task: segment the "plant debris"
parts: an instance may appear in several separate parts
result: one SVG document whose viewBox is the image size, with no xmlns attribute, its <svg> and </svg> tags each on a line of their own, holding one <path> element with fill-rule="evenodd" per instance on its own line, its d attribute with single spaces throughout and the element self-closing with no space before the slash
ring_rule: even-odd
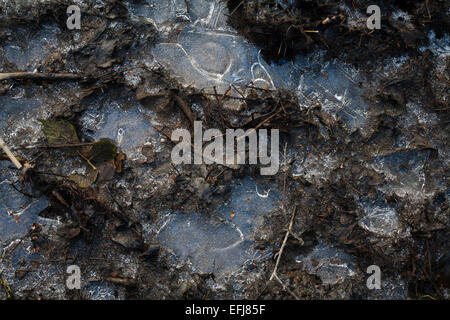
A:
<svg viewBox="0 0 450 320">
<path fill-rule="evenodd" d="M 374 1 L 381 9 L 381 30 L 367 29 L 366 1 L 193 0 L 189 1 L 77 0 L 83 15 L 81 29 L 67 30 L 66 4 L 56 1 L 0 2 L 0 142 L 7 155 L 0 155 L 0 299 L 449 299 L 449 293 L 449 109 L 449 4 L 444 1 Z M 279 130 L 280 163 L 277 175 L 260 176 L 261 165 L 204 163 L 196 166 L 171 162 L 172 134 L 178 128 L 193 132 L 195 121 L 201 121 L 204 129 Z M 366 284 L 368 266 L 377 265 L 383 273 L 383 290 L 370 290 Z M 78 265 L 83 277 L 80 291 L 66 288 L 67 265 Z"/>
</svg>

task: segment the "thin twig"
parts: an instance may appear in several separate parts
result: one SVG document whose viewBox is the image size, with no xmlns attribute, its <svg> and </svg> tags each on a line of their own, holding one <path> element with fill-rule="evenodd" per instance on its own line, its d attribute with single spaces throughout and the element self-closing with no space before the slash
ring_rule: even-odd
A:
<svg viewBox="0 0 450 320">
<path fill-rule="evenodd" d="M 282 244 L 278 253 L 276 264 L 274 268 L 273 272 L 269 280 L 270 281 L 274 279 L 276 280 L 282 285 L 283 289 L 293 296 L 295 299 L 300 300 L 298 296 L 290 290 L 289 289 L 278 276 L 277 273 L 278 268 L 284 248 L 290 235 L 292 235 L 292 228 L 295 215 L 296 211 L 296 207 L 294 207 L 288 229 L 286 233 Z"/>
<path fill-rule="evenodd" d="M 196 117 L 189 106 L 182 98 L 175 94 L 174 93 L 174 98 L 177 103 L 185 115 L 188 119 L 193 129 L 194 125 L 194 121 L 196 120 Z"/>
<path fill-rule="evenodd" d="M 296 207 L 294 207 L 291 219 L 289 224 L 288 229 L 285 235 L 283 242 L 277 255 L 278 255 L 275 267 L 269 280 L 270 282 L 276 275 L 277 277 L 277 272 L 278 266 L 280 262 L 283 251 L 289 236 L 291 233 L 293 223 L 296 211 Z"/>
<path fill-rule="evenodd" d="M 245 1 L 241 1 L 233 10 L 228 16 L 229 17 L 231 17 L 236 11 L 244 2 Z"/>
<path fill-rule="evenodd" d="M 66 73 L 44 73 L 24 72 L 14 72 L 10 73 L 0 73 L 0 80 L 19 80 L 30 79 L 53 80 L 78 80 L 86 77 L 81 75 L 76 74 Z"/>
<path fill-rule="evenodd" d="M 46 144 L 39 145 L 21 146 L 11 149 L 13 150 L 27 149 L 46 148 L 74 148 L 78 147 L 89 146 L 95 144 L 95 142 L 88 142 L 84 143 L 66 144 L 56 144 L 52 145 Z"/>
<path fill-rule="evenodd" d="M 277 281 L 282 285 L 283 289 L 293 296 L 296 300 L 300 300 L 300 298 L 294 293 L 290 290 L 289 289 L 281 280 L 282 279 L 278 279 L 280 278 L 275 274 L 275 276 L 274 276 Z"/>
<path fill-rule="evenodd" d="M 0 146 L 14 165 L 16 166 L 16 168 L 20 170 L 22 167 L 22 165 L 12 153 L 2 138 L 0 136 Z"/>
</svg>

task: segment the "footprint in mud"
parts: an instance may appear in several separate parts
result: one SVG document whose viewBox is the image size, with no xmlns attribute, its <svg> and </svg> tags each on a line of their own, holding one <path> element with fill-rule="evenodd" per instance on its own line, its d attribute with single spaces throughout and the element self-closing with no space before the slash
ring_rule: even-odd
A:
<svg viewBox="0 0 450 320">
<path fill-rule="evenodd" d="M 103 138 L 110 139 L 116 142 L 119 148 L 126 154 L 129 159 L 134 161 L 139 160 L 145 161 L 146 157 L 142 153 L 142 148 L 146 145 L 151 143 L 155 139 L 156 133 L 155 129 L 141 111 L 139 106 L 135 105 L 124 109 L 122 104 L 115 103 L 107 104 L 102 107 L 100 101 L 98 105 L 95 103 L 82 114 L 81 121 L 83 125 L 83 132 L 84 136 L 94 140 L 103 139 Z"/>
<path fill-rule="evenodd" d="M 270 212 L 278 208 L 278 203 L 281 198 L 280 193 L 275 187 L 259 185 L 249 177 L 243 180 L 238 180 L 232 190 L 230 199 L 218 209 L 217 214 L 197 213 L 184 214 L 180 213 L 174 213 L 170 215 L 159 232 L 158 239 L 162 246 L 171 251 L 181 263 L 190 263 L 191 268 L 196 272 L 207 273 L 214 272 L 217 276 L 229 274 L 242 267 L 249 262 L 254 262 L 266 258 L 270 253 L 270 249 L 263 253 L 254 247 L 254 237 L 264 223 L 264 216 Z"/>
<path fill-rule="evenodd" d="M 183 30 L 179 35 L 177 43 L 160 43 L 156 45 L 152 52 L 156 59 L 167 68 L 186 85 L 193 85 L 199 88 L 212 89 L 215 85 L 218 93 L 223 93 L 229 89 L 232 84 L 237 85 L 252 83 L 257 86 L 273 89 L 275 87 L 268 71 L 269 66 L 261 60 L 257 48 L 253 47 L 240 37 L 229 33 L 214 31 Z"/>
<path fill-rule="evenodd" d="M 195 39 L 186 46 L 190 52 L 185 54 L 187 54 L 192 64 L 198 72 L 203 73 L 213 78 L 221 79 L 230 69 L 233 61 L 227 49 L 219 43 L 210 40 L 203 43 L 197 39 Z"/>
</svg>

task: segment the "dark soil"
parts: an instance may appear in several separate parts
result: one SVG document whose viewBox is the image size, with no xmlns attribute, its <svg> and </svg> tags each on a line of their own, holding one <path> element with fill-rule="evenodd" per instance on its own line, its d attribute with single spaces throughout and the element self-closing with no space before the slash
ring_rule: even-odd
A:
<svg viewBox="0 0 450 320">
<path fill-rule="evenodd" d="M 289 290 L 302 299 L 336 299 L 343 298 L 366 299 L 371 297 L 365 285 L 365 274 L 332 287 L 323 286 L 320 277 L 306 273 L 295 260 L 296 255 L 309 253 L 320 239 L 355 256 L 361 271 L 373 264 L 380 266 L 386 278 L 400 278 L 407 285 L 408 297 L 417 299 L 428 295 L 440 299 L 448 298 L 450 245 L 448 192 L 436 191 L 433 196 L 417 200 L 381 192 L 379 186 L 390 186 L 388 179 L 363 164 L 373 160 L 375 154 L 410 153 L 415 157 L 425 156 L 424 173 L 427 179 L 426 191 L 440 190 L 435 186 L 448 182 L 448 169 L 441 156 L 448 155 L 449 91 L 449 58 L 443 58 L 444 71 L 437 71 L 437 58 L 428 50 L 421 52 L 419 48 L 429 44 L 428 34 L 432 29 L 440 40 L 450 29 L 449 2 L 435 0 L 425 1 L 374 1 L 382 10 L 382 29 L 372 32 L 366 28 L 347 26 L 349 15 L 342 7 L 342 3 L 366 16 L 367 1 L 295 1 L 282 7 L 274 1 L 228 1 L 229 23 L 250 41 L 258 46 L 267 61 L 294 60 L 296 56 L 320 50 L 326 50 L 326 60 L 336 59 L 353 65 L 363 73 L 368 82 L 362 86 L 370 112 L 370 133 L 367 137 L 358 131 L 348 134 L 341 121 L 332 118 L 319 104 L 300 111 L 296 93 L 280 90 L 249 89 L 245 98 L 246 110 L 224 111 L 223 102 L 231 98 L 208 96 L 201 90 L 183 87 L 163 69 L 146 69 L 140 86 L 130 87 L 124 78 L 128 62 L 140 54 L 150 52 L 158 37 L 153 25 L 129 22 L 123 2 L 107 1 L 104 12 L 89 11 L 84 23 L 90 26 L 79 33 L 83 46 L 41 64 L 41 71 L 58 72 L 76 70 L 90 76 L 80 83 L 83 93 L 66 105 L 56 107 L 51 119 L 64 119 L 74 124 L 77 132 L 81 136 L 80 114 L 105 93 L 111 99 L 135 100 L 167 121 L 160 130 L 160 138 L 168 135 L 177 127 L 190 128 L 190 124 L 177 99 L 200 105 L 204 112 L 203 116 L 196 115 L 209 128 L 253 128 L 263 123 L 265 128 L 280 128 L 282 142 L 299 149 L 308 146 L 319 159 L 327 154 L 334 154 L 340 162 L 323 183 L 310 182 L 303 178 L 292 179 L 290 167 L 286 179 L 283 172 L 270 179 L 287 191 L 287 208 L 299 208 L 292 231 L 306 242 L 302 247 L 293 236 L 288 240 L 278 272 L 286 282 Z M 117 154 L 99 164 L 99 180 L 84 189 L 63 175 L 67 168 L 89 167 L 78 155 L 86 153 L 86 148 L 46 148 L 39 152 L 23 150 L 25 159 L 38 158 L 23 179 L 32 183 L 36 191 L 51 200 L 51 205 L 40 216 L 52 218 L 63 213 L 65 218 L 56 239 L 36 229 L 26 237 L 38 251 L 58 266 L 75 263 L 85 270 L 95 270 L 100 279 L 91 280 L 113 283 L 118 298 L 161 299 L 201 299 L 234 298 L 234 287 L 213 291 L 214 274 L 191 274 L 187 265 L 174 269 L 170 254 L 153 239 L 144 239 L 143 225 L 153 224 L 167 210 L 189 212 L 219 207 L 229 199 L 229 186 L 238 178 L 249 176 L 258 178 L 259 168 L 243 166 L 236 170 L 214 165 L 201 168 L 185 166 L 182 172 L 165 163 L 166 158 L 150 150 L 146 151 L 147 163 L 134 163 Z M 382 196 L 396 209 L 402 222 L 410 228 L 411 238 L 375 238 L 358 226 L 360 201 L 374 200 Z M 245 298 L 264 299 L 291 299 L 292 295 L 276 282 L 267 282 L 275 264 L 274 260 L 255 267 L 264 275 L 243 288 Z M 50 21 L 65 27 L 65 16 L 63 5 L 33 13 L 40 19 L 32 27 L 23 16 L 0 22 L 0 43 L 17 40 L 21 35 L 13 33 L 12 37 L 1 31 L 13 20 L 16 28 L 33 28 Z M 279 248 L 289 221 L 281 209 L 265 218 L 268 238 L 256 239 L 259 248 Z M 427 116 L 437 117 L 438 126 L 431 128 L 425 123 L 403 121 L 411 104 L 420 104 Z M 385 60 L 406 55 L 410 57 L 396 75 L 388 78 L 374 71 L 381 69 Z M 140 189 L 132 187 L 145 170 L 158 174 L 157 182 Z M 129 278 L 126 265 L 116 262 L 124 256 L 138 260 L 136 278 Z M 411 21 L 393 20 L 392 13 L 399 8 L 411 15 Z M 83 292 L 66 290 L 64 298 L 86 299 Z M 193 180 L 204 177 L 209 188 L 199 191 Z M 32 292 L 22 293 L 17 298 L 50 298 Z M 18 71 L 6 61 L 1 61 L 4 72 Z M 397 143 L 407 136 L 409 148 L 400 150 Z M 53 82 L 37 81 L 47 91 Z M 123 181 L 132 186 L 130 191 L 117 186 Z M 117 29 L 107 28 L 112 20 L 121 24 Z M 20 86 L 31 86 L 31 82 L 17 81 Z M 27 280 L 23 269 L 18 278 Z M 329 134 L 325 139 L 321 129 Z"/>
<path fill-rule="evenodd" d="M 283 7 L 273 0 L 251 1 L 230 0 L 227 3 L 231 13 L 229 19 L 231 25 L 238 30 L 247 38 L 259 46 L 264 56 L 269 60 L 278 61 L 282 59 L 290 60 L 301 54 L 320 49 L 327 50 L 329 58 L 339 58 L 364 70 L 369 70 L 371 65 L 387 57 L 392 57 L 406 54 L 417 55 L 417 48 L 427 42 L 426 35 L 430 29 L 434 31 L 439 39 L 450 30 L 449 4 L 438 0 L 426 1 L 373 1 L 371 4 L 380 6 L 382 18 L 382 28 L 373 32 L 364 25 L 357 27 L 346 25 L 349 19 L 348 12 L 342 7 L 343 3 L 349 8 L 360 13 L 362 17 L 367 17 L 366 10 L 368 5 L 366 1 L 324 1 L 320 0 L 306 1 L 292 1 L 292 5 L 286 3 Z M 405 11 L 412 17 L 410 21 L 405 21 L 401 18 L 397 20 L 393 19 L 392 14 L 400 8 Z"/>
</svg>

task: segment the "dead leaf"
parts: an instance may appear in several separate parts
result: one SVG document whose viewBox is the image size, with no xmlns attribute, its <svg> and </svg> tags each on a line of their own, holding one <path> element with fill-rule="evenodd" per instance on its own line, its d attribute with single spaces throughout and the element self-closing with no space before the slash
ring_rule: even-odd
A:
<svg viewBox="0 0 450 320">
<path fill-rule="evenodd" d="M 77 174 L 72 174 L 69 176 L 69 180 L 77 184 L 80 188 L 84 189 L 89 187 L 90 186 L 97 180 L 98 176 L 99 175 L 97 171 L 91 170 L 91 173 L 85 175 Z"/>
<path fill-rule="evenodd" d="M 121 173 L 122 171 L 123 161 L 126 160 L 126 156 L 120 149 L 115 160 L 115 172 L 117 173 Z"/>
<path fill-rule="evenodd" d="M 38 119 L 43 126 L 43 131 L 48 141 L 48 144 L 52 146 L 56 145 L 75 144 L 80 142 L 75 130 L 75 128 L 71 123 L 67 121 L 62 119 L 50 121 L 46 120 Z"/>
<path fill-rule="evenodd" d="M 115 164 L 113 160 L 110 161 L 102 164 L 97 167 L 98 172 L 98 176 L 97 183 L 100 184 L 109 181 L 114 177 L 115 171 Z"/>
</svg>

